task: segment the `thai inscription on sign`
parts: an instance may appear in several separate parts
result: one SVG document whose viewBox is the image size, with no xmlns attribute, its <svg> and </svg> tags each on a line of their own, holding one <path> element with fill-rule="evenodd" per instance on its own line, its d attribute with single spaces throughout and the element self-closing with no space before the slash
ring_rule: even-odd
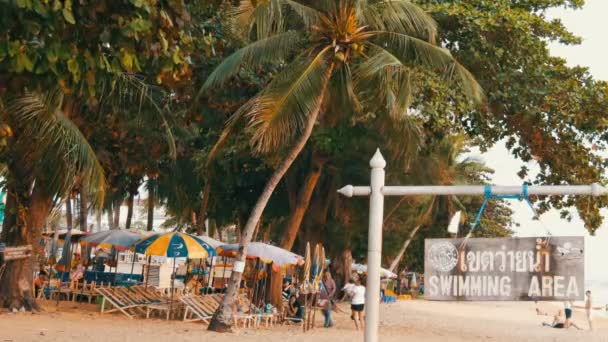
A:
<svg viewBox="0 0 608 342">
<path fill-rule="evenodd" d="M 21 259 L 23 259 L 31 256 L 32 254 L 32 246 L 30 245 L 24 245 L 26 246 L 12 247 L 5 247 L 3 253 L 3 260 L 6 261 Z"/>
<path fill-rule="evenodd" d="M 425 239 L 425 298 L 432 300 L 495 300 L 514 301 L 537 300 L 541 301 L 570 300 L 582 300 L 584 292 L 584 237 L 533 237 L 529 238 L 483 238 L 459 239 Z"/>
</svg>

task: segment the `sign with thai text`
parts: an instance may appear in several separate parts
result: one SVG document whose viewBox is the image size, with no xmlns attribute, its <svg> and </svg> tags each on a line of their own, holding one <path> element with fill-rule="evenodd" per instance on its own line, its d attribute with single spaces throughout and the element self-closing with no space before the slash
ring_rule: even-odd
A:
<svg viewBox="0 0 608 342">
<path fill-rule="evenodd" d="M 511 238 L 430 239 L 425 239 L 425 298 L 430 300 L 495 301 L 537 301 L 582 300 L 584 292 L 584 237 L 549 237 Z"/>
<path fill-rule="evenodd" d="M 2 253 L 3 253 L 3 260 L 6 261 L 22 259 L 29 257 L 32 255 L 32 246 L 30 245 L 24 245 L 26 246 L 12 247 L 5 247 Z"/>
</svg>

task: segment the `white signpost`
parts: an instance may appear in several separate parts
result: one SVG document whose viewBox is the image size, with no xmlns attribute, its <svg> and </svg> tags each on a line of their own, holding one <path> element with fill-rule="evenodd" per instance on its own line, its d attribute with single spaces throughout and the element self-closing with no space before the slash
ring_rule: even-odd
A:
<svg viewBox="0 0 608 342">
<path fill-rule="evenodd" d="M 384 200 L 385 196 L 443 195 L 486 195 L 486 186 L 482 185 L 460 186 L 385 186 L 385 172 L 386 162 L 378 149 L 370 161 L 371 173 L 371 179 L 370 186 L 356 186 L 348 185 L 338 190 L 339 193 L 347 197 L 358 196 L 370 196 L 369 228 L 368 233 L 368 265 L 366 291 L 366 303 L 365 314 L 366 318 L 365 335 L 365 342 L 378 342 L 379 311 L 380 301 L 380 278 Z M 565 185 L 543 186 L 530 186 L 526 189 L 528 195 L 589 195 L 598 196 L 608 193 L 607 189 L 597 184 L 589 185 Z M 495 195 L 523 195 L 522 186 L 491 186 L 491 193 Z"/>
</svg>

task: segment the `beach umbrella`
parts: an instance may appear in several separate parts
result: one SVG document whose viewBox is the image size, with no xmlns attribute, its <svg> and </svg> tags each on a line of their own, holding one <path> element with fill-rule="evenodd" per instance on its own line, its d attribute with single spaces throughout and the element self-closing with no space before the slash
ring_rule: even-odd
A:
<svg viewBox="0 0 608 342">
<path fill-rule="evenodd" d="M 95 233 L 83 237 L 79 240 L 88 244 L 94 247 L 96 246 L 104 248 L 110 248 L 114 247 L 116 250 L 123 251 L 134 245 L 137 241 L 141 240 L 142 236 L 134 232 L 123 230 L 109 230 Z"/>
<path fill-rule="evenodd" d="M 367 265 L 359 264 L 353 263 L 355 264 L 352 264 L 351 270 L 360 273 L 367 273 Z M 390 278 L 397 278 L 396 274 L 386 269 L 382 268 L 381 267 L 380 275 L 381 277 Z"/>
<path fill-rule="evenodd" d="M 161 234 L 153 235 L 143 239 L 136 243 L 134 252 L 148 255 L 157 256 L 163 256 L 173 258 L 173 273 L 171 277 L 171 294 L 170 313 L 172 310 L 175 274 L 175 261 L 177 257 L 185 257 L 199 259 L 205 259 L 210 256 L 216 255 L 216 251 L 207 243 L 195 236 L 189 234 L 178 232 L 170 232 Z"/>
<path fill-rule="evenodd" d="M 214 239 L 206 235 L 199 235 L 198 238 L 202 240 L 208 244 L 215 249 L 225 244 L 224 242 Z"/>
<path fill-rule="evenodd" d="M 204 259 L 210 256 L 217 255 L 215 249 L 210 245 L 199 238 L 189 234 L 178 232 L 169 232 L 150 236 L 139 241 L 135 245 L 135 252 L 148 255 L 157 256 L 163 256 L 172 258 L 183 257 L 198 259 Z"/>
<path fill-rule="evenodd" d="M 303 257 L 279 247 L 264 243 L 258 242 L 253 242 L 248 245 L 247 258 L 254 259 L 258 259 L 262 262 L 267 263 L 272 263 L 280 267 L 291 265 L 297 265 L 303 263 L 304 259 Z M 218 247 L 218 254 L 223 256 L 236 257 L 239 248 L 239 244 L 225 244 Z"/>
</svg>

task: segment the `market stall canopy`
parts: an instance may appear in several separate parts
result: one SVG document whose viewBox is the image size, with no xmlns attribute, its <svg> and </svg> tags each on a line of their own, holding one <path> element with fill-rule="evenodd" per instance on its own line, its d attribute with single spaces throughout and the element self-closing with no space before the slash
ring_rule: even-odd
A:
<svg viewBox="0 0 608 342">
<path fill-rule="evenodd" d="M 210 245 L 212 248 L 216 249 L 221 246 L 226 244 L 224 242 L 217 240 L 205 235 L 199 235 L 198 238 Z"/>
<path fill-rule="evenodd" d="M 367 273 L 367 265 L 359 264 L 352 264 L 351 270 L 354 271 L 361 273 Z M 381 267 L 380 275 L 384 278 L 397 278 L 397 274 L 394 273 L 386 269 L 382 268 Z"/>
<path fill-rule="evenodd" d="M 304 261 L 303 257 L 279 247 L 264 243 L 258 242 L 253 242 L 249 244 L 247 255 L 248 258 L 256 258 L 265 263 L 273 263 L 278 266 L 281 267 L 288 265 L 297 265 L 303 263 Z M 218 254 L 223 256 L 236 257 L 239 248 L 239 244 L 226 244 L 218 247 Z"/>
<path fill-rule="evenodd" d="M 136 232 L 125 230 L 110 230 L 106 231 L 103 231 L 91 234 L 81 238 L 80 241 L 85 242 L 92 246 L 96 246 L 104 248 L 113 248 L 117 250 L 125 250 L 134 245 L 137 241 L 141 240 L 142 236 Z"/>
<path fill-rule="evenodd" d="M 197 237 L 189 234 L 178 232 L 169 232 L 150 236 L 141 240 L 135 244 L 135 252 L 148 255 L 169 257 L 173 258 L 180 257 L 186 257 L 196 259 L 202 259 L 216 255 L 215 249 L 205 242 Z"/>
</svg>

